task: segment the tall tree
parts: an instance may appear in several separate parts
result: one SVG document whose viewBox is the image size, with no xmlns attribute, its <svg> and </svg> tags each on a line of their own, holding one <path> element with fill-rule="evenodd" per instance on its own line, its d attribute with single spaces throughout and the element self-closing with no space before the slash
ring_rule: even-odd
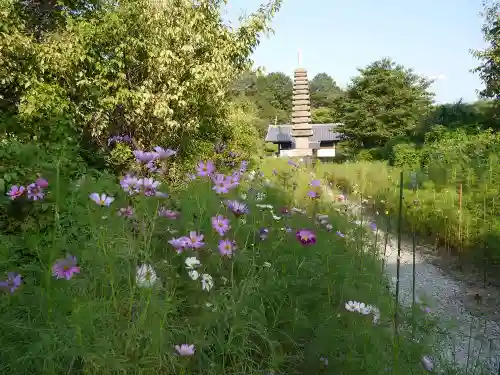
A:
<svg viewBox="0 0 500 375">
<path fill-rule="evenodd" d="M 337 85 L 333 78 L 326 73 L 320 73 L 313 77 L 310 83 L 311 105 L 313 108 L 328 107 L 333 106 L 335 98 L 336 98 L 342 94 L 342 91 Z"/>
<path fill-rule="evenodd" d="M 354 78 L 344 94 L 343 100 L 340 101 L 341 125 L 339 129 L 346 137 L 353 149 L 382 147 L 390 138 L 410 134 L 429 112 L 431 105 L 432 94 L 428 91 L 431 81 L 421 77 L 388 59 L 383 59 L 370 64 L 365 68 L 359 69 L 360 75 Z"/>
<path fill-rule="evenodd" d="M 486 88 L 479 93 L 484 97 L 491 98 L 500 99 L 500 3 L 498 0 L 488 1 L 483 2 L 484 8 L 483 15 L 485 20 L 482 29 L 485 41 L 489 44 L 485 50 L 479 51 L 472 51 L 473 55 L 481 61 L 481 65 L 474 70 L 478 73 Z"/>
</svg>

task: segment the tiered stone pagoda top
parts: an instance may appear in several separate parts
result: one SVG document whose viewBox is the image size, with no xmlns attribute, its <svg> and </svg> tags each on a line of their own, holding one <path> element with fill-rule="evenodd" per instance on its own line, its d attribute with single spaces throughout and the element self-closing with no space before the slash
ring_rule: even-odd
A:
<svg viewBox="0 0 500 375">
<path fill-rule="evenodd" d="M 292 127 L 291 136 L 296 139 L 296 148 L 308 148 L 309 137 L 312 136 L 313 132 L 311 123 L 310 100 L 309 87 L 307 75 L 307 71 L 303 68 L 299 68 L 294 70 L 294 79 L 292 103 Z"/>
</svg>

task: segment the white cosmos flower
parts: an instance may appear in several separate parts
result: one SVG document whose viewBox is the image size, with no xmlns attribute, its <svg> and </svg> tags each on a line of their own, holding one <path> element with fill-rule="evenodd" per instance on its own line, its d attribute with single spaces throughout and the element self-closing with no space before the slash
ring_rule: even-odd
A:
<svg viewBox="0 0 500 375">
<path fill-rule="evenodd" d="M 201 262 L 195 257 L 189 257 L 185 259 L 185 264 L 187 269 L 191 270 L 201 265 Z"/>
<path fill-rule="evenodd" d="M 189 277 L 193 280 L 197 280 L 198 279 L 200 275 L 199 275 L 198 271 L 197 271 L 193 269 L 189 270 L 188 273 Z"/>
<path fill-rule="evenodd" d="M 208 274 L 202 274 L 201 276 L 202 290 L 209 291 L 211 290 L 214 284 L 214 282 L 212 276 Z"/>
<path fill-rule="evenodd" d="M 142 265 L 137 267 L 136 276 L 136 284 L 140 287 L 146 288 L 150 288 L 157 282 L 158 278 L 152 266 L 148 264 L 144 264 Z"/>
<path fill-rule="evenodd" d="M 345 303 L 345 306 L 346 310 L 353 312 L 357 312 L 359 309 L 359 303 L 355 301 L 349 301 Z"/>
</svg>

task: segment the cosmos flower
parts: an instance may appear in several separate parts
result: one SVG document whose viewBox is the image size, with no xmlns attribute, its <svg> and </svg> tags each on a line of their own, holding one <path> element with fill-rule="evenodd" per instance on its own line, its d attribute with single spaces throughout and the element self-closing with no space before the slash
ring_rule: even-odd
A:
<svg viewBox="0 0 500 375">
<path fill-rule="evenodd" d="M 133 217 L 133 210 L 132 206 L 127 206 L 129 207 L 123 207 L 118 210 L 118 215 L 121 216 L 127 217 L 129 218 Z"/>
<path fill-rule="evenodd" d="M 42 188 L 35 183 L 31 183 L 33 184 L 28 185 L 27 190 L 27 194 L 28 198 L 34 200 L 34 201 L 43 199 L 44 197 L 44 193 Z"/>
<path fill-rule="evenodd" d="M 164 159 L 168 158 L 177 154 L 177 151 L 168 148 L 166 149 L 161 148 L 163 147 L 157 146 L 153 148 L 159 159 Z"/>
<path fill-rule="evenodd" d="M 185 264 L 187 269 L 193 269 L 201 265 L 201 263 L 199 259 L 195 257 L 189 257 L 185 259 Z"/>
<path fill-rule="evenodd" d="M 214 285 L 214 282 L 212 276 L 208 274 L 202 274 L 201 279 L 202 286 L 202 290 L 209 292 L 213 287 Z"/>
<path fill-rule="evenodd" d="M 123 190 L 131 195 L 135 194 L 139 192 L 141 188 L 141 184 L 140 180 L 136 177 L 132 175 L 127 174 L 127 175 L 123 177 L 120 181 L 120 184 Z"/>
<path fill-rule="evenodd" d="M 238 202 L 239 201 L 233 200 L 228 200 L 225 202 L 228 208 L 232 211 L 235 216 L 240 216 L 247 213 L 248 212 L 248 208 L 246 204 Z"/>
<path fill-rule="evenodd" d="M 90 199 L 100 206 L 105 206 L 109 207 L 110 205 L 115 199 L 114 197 L 107 196 L 107 195 L 103 193 L 100 195 L 97 193 L 93 193 L 89 195 Z"/>
<path fill-rule="evenodd" d="M 231 256 L 233 253 L 235 249 L 235 242 L 227 239 L 223 239 L 219 241 L 218 250 L 219 248 L 219 253 L 224 256 Z"/>
<path fill-rule="evenodd" d="M 17 288 L 22 284 L 22 279 L 21 275 L 13 272 L 9 272 L 8 275 L 7 280 L 3 281 L 0 281 L 0 288 L 4 288 L 8 289 L 10 293 L 14 293 Z"/>
<path fill-rule="evenodd" d="M 158 280 L 156 273 L 152 266 L 148 264 L 143 264 L 137 267 L 136 274 L 136 283 L 139 287 L 144 288 L 151 288 Z"/>
<path fill-rule="evenodd" d="M 80 273 L 80 267 L 77 266 L 77 258 L 71 255 L 67 255 L 67 257 L 63 259 L 58 259 L 52 267 L 52 271 L 53 275 L 58 279 L 64 279 L 69 280 L 73 277 L 75 273 Z"/>
<path fill-rule="evenodd" d="M 214 185 L 212 188 L 218 194 L 228 193 L 229 191 L 229 185 L 227 182 L 226 178 L 227 177 L 222 174 L 218 173 L 212 178 Z"/>
<path fill-rule="evenodd" d="M 13 200 L 23 195 L 25 191 L 25 187 L 23 186 L 13 185 L 10 189 L 7 194 Z"/>
<path fill-rule="evenodd" d="M 179 217 L 180 213 L 181 212 L 171 210 L 163 207 L 158 210 L 158 216 L 167 218 L 173 220 L 177 219 Z"/>
<path fill-rule="evenodd" d="M 302 229 L 296 232 L 296 236 L 299 241 L 304 245 L 308 245 L 315 244 L 316 242 L 316 237 L 313 231 Z"/>
<path fill-rule="evenodd" d="M 173 238 L 167 242 L 172 245 L 178 254 L 182 253 L 185 249 L 187 246 L 187 237 L 182 237 L 178 238 Z"/>
<path fill-rule="evenodd" d="M 185 240 L 186 246 L 191 248 L 196 249 L 200 248 L 204 246 L 204 242 L 203 241 L 204 238 L 203 234 L 199 234 L 195 231 L 190 231 L 189 236 L 185 237 Z"/>
<path fill-rule="evenodd" d="M 195 346 L 192 344 L 182 344 L 180 345 L 175 345 L 175 349 L 178 355 L 185 357 L 192 356 L 195 354 Z"/>
<path fill-rule="evenodd" d="M 224 235 L 230 228 L 230 223 L 228 219 L 221 215 L 219 215 L 211 218 L 213 219 L 211 219 L 213 229 L 221 236 L 225 236 Z"/>
<path fill-rule="evenodd" d="M 39 187 L 43 189 L 43 188 L 47 188 L 49 185 L 48 181 L 46 179 L 42 178 L 37 178 L 35 182 L 35 184 Z"/>
<path fill-rule="evenodd" d="M 215 166 L 213 162 L 209 160 L 209 161 L 206 162 L 200 161 L 197 168 L 197 175 L 201 177 L 205 177 L 210 175 L 215 172 Z"/>
<path fill-rule="evenodd" d="M 156 195 L 156 191 L 158 187 L 161 183 L 157 181 L 152 178 L 145 178 L 139 180 L 139 184 L 142 186 L 144 193 L 145 196 L 154 196 Z"/>
</svg>

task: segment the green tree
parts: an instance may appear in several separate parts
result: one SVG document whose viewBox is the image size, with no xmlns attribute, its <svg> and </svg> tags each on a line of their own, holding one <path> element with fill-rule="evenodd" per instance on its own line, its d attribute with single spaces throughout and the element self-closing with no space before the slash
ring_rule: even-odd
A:
<svg viewBox="0 0 500 375">
<path fill-rule="evenodd" d="M 472 52 L 475 57 L 481 61 L 481 65 L 474 70 L 478 73 L 485 86 L 484 90 L 480 92 L 483 97 L 500 99 L 500 2 L 496 0 L 487 2 L 484 2 L 484 9 L 483 16 L 485 20 L 482 29 L 485 41 L 488 43 L 488 47 L 481 51 L 477 50 Z"/>
<path fill-rule="evenodd" d="M 96 8 L 86 13 L 81 9 L 60 11 L 62 20 L 48 26 L 43 19 L 34 25 L 29 23 L 15 0 L 0 0 L 0 92 L 4 95 L 3 110 L 12 111 L 18 122 L 15 129 L 7 129 L 27 139 L 37 138 L 40 144 L 87 138 L 94 144 L 104 147 L 110 134 L 127 133 L 133 136 L 141 146 L 148 147 L 154 144 L 181 145 L 181 154 L 190 155 L 189 145 L 194 142 L 210 141 L 235 135 L 228 120 L 229 107 L 226 90 L 236 77 L 251 66 L 250 56 L 282 0 L 273 0 L 242 21 L 241 26 L 235 30 L 225 26 L 221 14 L 222 0 L 199 0 L 196 7 L 191 0 L 168 0 L 162 1 L 124 0 L 107 7 Z M 35 35 L 25 32 L 28 25 L 33 30 L 42 29 L 43 43 Z M 37 17 L 31 17 L 30 23 L 36 22 Z"/>
<path fill-rule="evenodd" d="M 312 123 L 319 124 L 333 123 L 334 122 L 334 115 L 331 108 L 321 107 L 319 108 L 313 108 L 312 111 Z"/>
<path fill-rule="evenodd" d="M 432 94 L 428 90 L 431 82 L 419 76 L 388 59 L 383 59 L 370 64 L 365 68 L 359 69 L 360 75 L 354 78 L 348 87 L 340 103 L 340 120 L 343 124 L 338 129 L 347 137 L 350 147 L 356 149 L 382 147 L 390 138 L 410 134 L 427 115 L 430 111 Z"/>
<path fill-rule="evenodd" d="M 312 108 L 329 107 L 334 106 L 334 102 L 336 98 L 342 95 L 342 90 L 338 87 L 336 83 L 331 76 L 325 73 L 319 73 L 310 81 L 310 85 L 311 104 Z"/>
</svg>

